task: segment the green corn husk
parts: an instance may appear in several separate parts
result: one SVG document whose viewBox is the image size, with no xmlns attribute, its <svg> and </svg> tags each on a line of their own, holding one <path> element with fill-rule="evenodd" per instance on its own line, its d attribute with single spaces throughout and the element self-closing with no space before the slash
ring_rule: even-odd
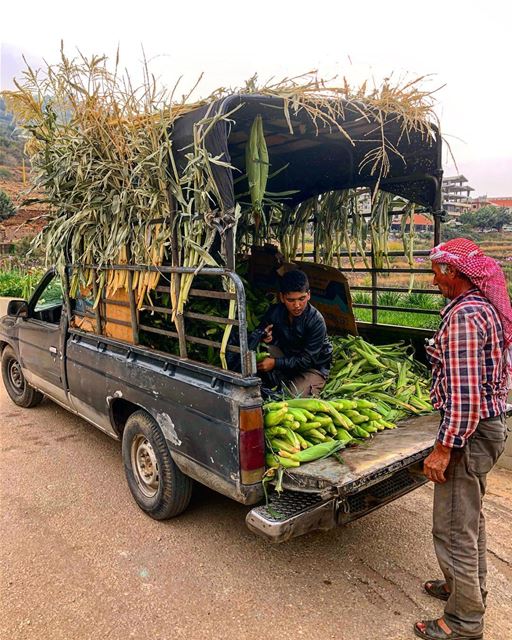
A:
<svg viewBox="0 0 512 640">
<path fill-rule="evenodd" d="M 385 427 L 380 421 L 376 420 L 371 420 L 368 424 L 372 427 L 376 428 L 378 431 L 382 431 L 386 428 Z"/>
<path fill-rule="evenodd" d="M 315 438 L 323 442 L 326 438 L 325 434 L 324 434 L 317 429 L 310 429 L 307 434 L 307 438 Z"/>
<path fill-rule="evenodd" d="M 354 436 L 358 437 L 359 438 L 365 438 L 365 439 L 370 437 L 370 433 L 363 428 L 359 425 L 354 425 L 354 429 L 353 430 Z"/>
<path fill-rule="evenodd" d="M 286 407 L 276 411 L 272 411 L 265 413 L 264 418 L 264 423 L 265 427 L 271 427 L 279 425 L 284 419 L 284 417 L 287 413 L 287 409 Z"/>
<path fill-rule="evenodd" d="M 333 422 L 332 417 L 326 414 L 318 413 L 315 416 L 314 421 L 319 422 L 322 427 L 327 426 L 334 423 Z"/>
<path fill-rule="evenodd" d="M 359 409 L 359 413 L 366 416 L 371 420 L 378 420 L 382 417 L 380 413 L 377 412 L 370 409 L 360 408 Z"/>
<path fill-rule="evenodd" d="M 381 425 L 382 425 L 387 429 L 392 429 L 397 428 L 397 425 L 391 422 L 381 419 L 379 421 Z"/>
<path fill-rule="evenodd" d="M 321 427 L 321 423 L 314 421 L 312 422 L 308 422 L 304 424 L 301 424 L 298 430 L 299 432 L 303 434 L 308 431 L 312 429 L 317 429 Z"/>
<path fill-rule="evenodd" d="M 301 449 L 305 449 L 311 446 L 312 446 L 308 441 L 308 440 L 303 437 L 300 433 L 296 433 L 297 437 L 298 438 L 300 443 Z"/>
<path fill-rule="evenodd" d="M 375 403 L 367 400 L 362 399 L 358 399 L 354 402 L 356 403 L 356 407 L 358 410 L 363 409 L 374 409 L 375 407 Z"/>
<path fill-rule="evenodd" d="M 274 451 L 278 451 L 282 450 L 291 453 L 295 453 L 301 447 L 296 447 L 286 440 L 276 438 L 272 438 L 270 442 L 271 446 Z"/>
<path fill-rule="evenodd" d="M 294 459 L 300 462 L 309 462 L 330 456 L 344 446 L 342 442 L 336 441 L 330 441 L 330 442 L 318 444 L 301 451 L 298 453 L 294 454 Z"/>
<path fill-rule="evenodd" d="M 358 412 L 354 410 L 347 410 L 347 415 L 354 424 L 361 424 L 361 423 L 369 421 L 369 417 Z"/>
<path fill-rule="evenodd" d="M 284 458 L 280 456 L 273 454 L 266 454 L 265 459 L 267 467 L 272 468 L 278 467 L 279 465 L 285 468 L 295 468 L 300 466 L 300 462 L 296 460 L 289 458 Z"/>
<path fill-rule="evenodd" d="M 275 427 L 265 428 L 265 434 L 270 437 L 275 436 L 279 436 L 286 435 L 287 431 L 288 430 L 284 427 L 274 426 Z"/>
<path fill-rule="evenodd" d="M 291 443 L 293 447 L 298 448 L 300 449 L 301 445 L 301 443 L 297 435 L 292 429 L 288 428 L 287 430 L 286 437 L 287 441 Z"/>
<path fill-rule="evenodd" d="M 288 407 L 288 403 L 284 401 L 280 402 L 268 402 L 264 404 L 263 408 L 265 412 L 274 411 L 280 410 Z"/>
<path fill-rule="evenodd" d="M 290 407 L 288 410 L 295 420 L 302 424 L 304 424 L 308 422 L 308 418 L 306 414 L 301 410 L 296 408 Z M 312 418 L 313 420 L 313 415 Z"/>
<path fill-rule="evenodd" d="M 342 428 L 338 428 L 340 429 L 337 429 L 337 433 L 335 439 L 340 441 L 342 442 L 346 445 L 351 443 L 355 440 L 354 439 L 350 434 L 349 432 Z"/>
</svg>

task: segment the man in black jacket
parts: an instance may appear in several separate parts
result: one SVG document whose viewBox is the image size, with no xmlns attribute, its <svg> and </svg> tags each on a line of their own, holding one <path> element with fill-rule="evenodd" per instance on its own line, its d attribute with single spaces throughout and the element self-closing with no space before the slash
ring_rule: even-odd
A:
<svg viewBox="0 0 512 640">
<path fill-rule="evenodd" d="M 279 303 L 271 306 L 266 313 L 252 336 L 260 334 L 270 356 L 258 363 L 257 367 L 264 380 L 271 373 L 285 384 L 291 392 L 302 397 L 318 395 L 327 380 L 332 358 L 332 347 L 327 336 L 325 320 L 319 311 L 309 303 L 310 297 L 309 283 L 306 274 L 298 269 L 284 273 L 280 283 Z"/>
</svg>

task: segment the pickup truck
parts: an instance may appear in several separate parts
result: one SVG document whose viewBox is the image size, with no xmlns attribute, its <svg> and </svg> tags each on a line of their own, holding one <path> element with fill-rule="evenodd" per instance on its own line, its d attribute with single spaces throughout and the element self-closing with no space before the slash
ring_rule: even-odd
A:
<svg viewBox="0 0 512 640">
<path fill-rule="evenodd" d="M 29 301 L 14 300 L 9 303 L 7 315 L 0 319 L 0 344 L 3 382 L 12 401 L 22 407 L 35 407 L 45 396 L 88 421 L 113 438 L 122 441 L 122 456 L 129 487 L 138 505 L 153 518 L 164 519 L 179 515 L 187 506 L 192 492 L 192 480 L 198 481 L 243 504 L 252 505 L 262 503 L 263 441 L 260 383 L 259 377 L 225 371 L 117 340 L 75 329 L 69 323 L 62 286 L 54 270 L 49 270 Z M 425 482 L 420 465 L 432 448 L 438 423 L 436 414 L 404 420 L 397 429 L 380 434 L 370 445 L 343 451 L 344 465 L 332 458 L 309 463 L 285 473 L 283 494 L 271 498 L 270 504 L 257 506 L 248 513 L 246 521 L 250 529 L 272 541 L 283 541 L 316 529 L 326 529 L 349 522 L 406 493 Z"/>
<path fill-rule="evenodd" d="M 232 281 L 229 290 L 191 289 L 191 294 L 236 302 L 237 320 L 216 317 L 212 320 L 236 325 L 240 344 L 228 347 L 239 354 L 240 370 L 234 371 L 191 358 L 187 350 L 188 342 L 208 348 L 218 347 L 205 335 L 187 335 L 178 321 L 172 330 L 146 324 L 134 302 L 131 284 L 127 288 L 128 300 L 107 300 L 103 291 L 93 291 L 97 305 L 85 304 L 70 295 L 74 265 L 68 264 L 64 274 L 48 270 L 29 301 L 11 300 L 6 317 L 0 318 L 0 346 L 3 382 L 12 401 L 22 407 L 35 407 L 46 396 L 122 443 L 122 456 L 128 485 L 137 504 L 149 516 L 161 520 L 179 515 L 188 505 L 194 480 L 246 505 L 255 505 L 245 519 L 250 530 L 276 543 L 316 529 L 327 529 L 353 520 L 425 483 L 420 466 L 433 446 L 439 418 L 434 414 L 403 422 L 396 430 L 382 433 L 368 445 L 343 451 L 344 465 L 334 459 L 319 460 L 286 472 L 283 492 L 264 503 L 262 476 L 265 471 L 261 381 L 256 374 L 255 355 L 248 345 L 245 288 L 235 269 L 236 253 L 233 225 L 226 228 L 222 243 L 225 266 L 201 268 L 201 277 Z M 274 179 L 275 191 L 290 194 L 290 206 L 333 190 L 379 188 L 417 203 L 434 214 L 434 241 L 439 241 L 441 212 L 441 140 L 438 133 L 432 138 L 412 129 L 405 137 L 395 117 L 386 121 L 387 136 L 401 152 L 391 156 L 387 175 L 375 175 L 366 159 L 375 136 L 375 113 L 348 105 L 343 114 L 344 136 L 321 121 L 312 123 L 303 110 L 292 116 L 293 126 L 283 115 L 283 100 L 275 97 L 237 94 L 183 115 L 176 121 L 172 133 L 173 148 L 184 155 L 177 167 L 186 164 L 186 153 L 194 139 L 195 125 L 214 111 L 237 115 L 228 128 L 224 120 L 211 127 L 207 144 L 210 156 L 227 160 L 212 167 L 224 211 L 233 211 L 246 186 L 232 177 L 244 173 L 248 132 L 258 113 L 264 116 L 269 154 L 282 169 Z M 420 358 L 425 331 L 378 324 L 378 275 L 394 270 L 377 265 L 371 251 L 370 285 L 356 287 L 371 292 L 371 308 L 372 321 L 358 327 L 359 333 L 374 341 L 413 340 Z M 179 350 L 171 352 L 149 346 L 142 337 L 145 331 L 163 341 L 179 339 Z M 134 271 L 157 269 L 148 265 L 83 265 L 88 269 L 121 269 L 127 271 L 129 284 Z M 163 276 L 195 273 L 195 269 L 176 265 L 157 268 Z M 404 291 L 396 285 L 383 290 Z M 162 313 L 162 308 L 153 308 L 150 314 Z M 117 326 L 120 332 L 109 332 L 108 327 Z"/>
</svg>

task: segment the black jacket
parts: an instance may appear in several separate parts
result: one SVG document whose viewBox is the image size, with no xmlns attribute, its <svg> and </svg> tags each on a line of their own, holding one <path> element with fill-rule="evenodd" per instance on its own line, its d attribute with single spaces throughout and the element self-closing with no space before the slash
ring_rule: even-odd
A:
<svg viewBox="0 0 512 640">
<path fill-rule="evenodd" d="M 303 313 L 290 322 L 287 309 L 281 302 L 270 307 L 265 314 L 256 330 L 251 334 L 251 338 L 260 339 L 266 326 L 272 323 L 272 344 L 280 348 L 286 356 L 276 359 L 275 369 L 288 373 L 297 373 L 311 369 L 317 369 L 324 377 L 328 375 L 332 359 L 332 346 L 328 338 L 325 321 L 320 312 L 308 303 Z"/>
</svg>

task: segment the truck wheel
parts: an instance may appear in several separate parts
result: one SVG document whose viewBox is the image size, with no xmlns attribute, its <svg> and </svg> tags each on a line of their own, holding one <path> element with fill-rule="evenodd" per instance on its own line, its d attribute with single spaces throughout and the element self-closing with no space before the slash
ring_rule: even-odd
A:
<svg viewBox="0 0 512 640">
<path fill-rule="evenodd" d="M 128 484 L 131 492 L 139 507 L 154 519 L 163 520 L 176 516 L 185 510 L 191 500 L 192 480 L 183 474 L 173 461 L 162 431 L 155 420 L 144 411 L 137 411 L 128 418 L 124 430 L 122 444 L 122 455 Z"/>
<path fill-rule="evenodd" d="M 39 404 L 42 400 L 44 395 L 29 385 L 26 380 L 22 372 L 21 366 L 14 351 L 9 345 L 3 349 L 1 366 L 4 385 L 10 397 L 15 404 L 21 407 L 30 408 Z"/>
</svg>

